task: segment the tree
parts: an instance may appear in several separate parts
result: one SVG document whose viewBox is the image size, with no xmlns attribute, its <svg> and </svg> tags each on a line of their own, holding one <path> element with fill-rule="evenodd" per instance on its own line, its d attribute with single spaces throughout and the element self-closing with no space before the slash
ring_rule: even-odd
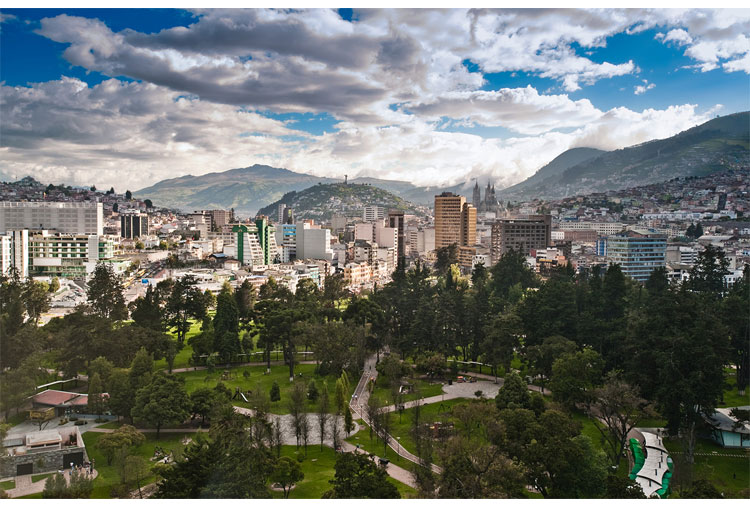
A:
<svg viewBox="0 0 750 507">
<path fill-rule="evenodd" d="M 646 497 L 639 483 L 627 477 L 622 477 L 611 474 L 607 476 L 607 486 L 604 498 L 609 499 L 645 499 Z"/>
<path fill-rule="evenodd" d="M 49 285 L 49 290 L 50 294 L 53 294 L 57 292 L 60 288 L 60 284 L 59 280 L 57 276 L 53 276 Z"/>
<path fill-rule="evenodd" d="M 525 480 L 522 469 L 505 456 L 498 447 L 470 441 L 462 437 L 452 437 L 441 450 L 442 464 L 442 472 L 438 478 L 439 498 L 524 498 Z"/>
<path fill-rule="evenodd" d="M 722 498 L 722 495 L 716 487 L 707 479 L 698 479 L 692 483 L 691 487 L 680 492 L 680 498 L 685 499 L 718 499 Z"/>
<path fill-rule="evenodd" d="M 130 190 L 126 190 L 125 195 L 125 199 L 127 200 L 131 200 L 132 198 L 132 192 Z"/>
<path fill-rule="evenodd" d="M 708 244 L 699 255 L 693 267 L 690 272 L 690 276 L 685 285 L 690 290 L 700 293 L 707 294 L 717 297 L 721 297 L 725 291 L 725 283 L 724 278 L 729 272 L 729 260 L 727 259 L 723 250 Z"/>
<path fill-rule="evenodd" d="M 456 243 L 453 243 L 447 246 L 436 249 L 436 257 L 435 270 L 440 276 L 444 276 L 449 271 L 451 266 L 458 263 L 458 247 Z"/>
<path fill-rule="evenodd" d="M 256 297 L 256 293 L 255 289 L 251 284 L 249 280 L 244 280 L 243 282 L 234 293 L 239 320 L 247 325 L 253 317 L 253 313 Z"/>
<path fill-rule="evenodd" d="M 71 472 L 71 476 L 69 485 L 67 489 L 67 493 L 66 498 L 82 499 L 89 498 L 93 490 L 93 477 L 88 477 L 84 471 Z"/>
<path fill-rule="evenodd" d="M 133 393 L 135 393 L 141 388 L 149 383 L 151 379 L 154 367 L 153 357 L 142 347 L 136 354 L 130 366 L 129 377 Z"/>
<path fill-rule="evenodd" d="M 245 499 L 270 497 L 267 484 L 273 470 L 274 460 L 267 445 L 247 428 L 254 423 L 245 416 L 227 410 L 212 426 L 207 439 L 202 433 L 198 433 L 191 444 L 185 447 L 182 458 L 178 458 L 174 464 L 160 473 L 163 479 L 158 485 L 157 498 L 237 498 Z"/>
<path fill-rule="evenodd" d="M 179 343 L 183 343 L 186 335 L 190 328 L 189 318 L 193 318 L 201 321 L 206 314 L 207 306 L 206 296 L 195 286 L 197 282 L 194 277 L 188 275 L 179 279 L 172 287 L 166 303 L 165 312 L 169 326 L 174 327 Z"/>
<path fill-rule="evenodd" d="M 344 413 L 344 429 L 348 437 L 348 435 L 355 429 L 352 413 L 348 406 Z"/>
<path fill-rule="evenodd" d="M 275 381 L 274 381 L 270 390 L 270 398 L 271 402 L 275 402 L 280 401 L 281 397 L 280 392 L 280 388 L 277 382 Z"/>
<path fill-rule="evenodd" d="M 530 408 L 531 401 L 531 397 L 526 384 L 517 373 L 512 371 L 505 377 L 505 381 L 495 398 L 496 407 L 500 410 L 507 408 Z"/>
<path fill-rule="evenodd" d="M 160 372 L 154 375 L 150 383 L 138 391 L 136 396 L 135 405 L 132 410 L 132 415 L 135 421 L 156 428 L 158 440 L 161 427 L 166 424 L 181 423 L 189 415 L 190 401 L 185 391 L 183 379 Z"/>
<path fill-rule="evenodd" d="M 145 479 L 151 475 L 149 464 L 143 457 L 136 455 L 130 455 L 125 458 L 122 475 L 122 482 L 126 484 L 135 484 L 138 490 L 140 499 L 143 498 L 141 486 Z"/>
<path fill-rule="evenodd" d="M 328 387 L 326 382 L 324 380 L 317 411 L 319 428 L 320 441 L 321 451 L 323 448 L 323 444 L 326 432 L 326 429 L 330 415 L 329 414 L 330 407 Z"/>
<path fill-rule="evenodd" d="M 576 353 L 576 343 L 561 336 L 556 335 L 545 338 L 542 344 L 528 347 L 527 354 L 531 367 L 531 371 L 534 375 L 539 377 L 540 384 L 543 388 L 552 375 L 552 368 L 555 361 L 566 354 Z"/>
<path fill-rule="evenodd" d="M 105 401 L 103 395 L 103 391 L 102 382 L 99 374 L 95 373 L 89 380 L 88 401 L 88 411 L 93 414 L 100 416 L 104 411 L 104 407 Z"/>
<path fill-rule="evenodd" d="M 484 359 L 492 365 L 492 369 L 496 372 L 498 365 L 503 366 L 506 371 L 510 368 L 511 362 L 514 356 L 514 352 L 518 348 L 520 343 L 519 338 L 523 330 L 521 321 L 515 311 L 509 309 L 495 316 L 484 330 L 485 340 L 481 345 L 481 349 L 483 353 Z"/>
<path fill-rule="evenodd" d="M 126 319 L 128 314 L 123 295 L 124 287 L 120 276 L 115 274 L 112 265 L 108 263 L 98 262 L 95 268 L 92 277 L 88 283 L 87 296 L 89 305 L 96 314 L 104 318 L 109 318 L 115 320 L 122 320 Z"/>
<path fill-rule="evenodd" d="M 307 393 L 307 397 L 312 403 L 316 402 L 319 396 L 319 393 L 314 379 L 313 378 L 308 385 Z"/>
<path fill-rule="evenodd" d="M 153 208 L 153 204 L 151 200 L 149 199 L 145 199 L 144 202 L 147 208 Z"/>
<path fill-rule="evenodd" d="M 304 479 L 304 474 L 301 469 L 299 463 L 292 459 L 286 456 L 279 458 L 270 477 L 271 482 L 282 487 L 285 499 L 289 497 L 289 493 L 294 485 Z"/>
<path fill-rule="evenodd" d="M 145 441 L 145 436 L 134 427 L 129 425 L 124 425 L 110 433 L 106 433 L 100 436 L 96 443 L 97 449 L 104 455 L 107 460 L 107 465 L 111 465 L 114 458 L 121 449 L 128 450 L 139 445 Z"/>
<path fill-rule="evenodd" d="M 330 482 L 333 488 L 324 494 L 324 498 L 342 499 L 351 498 L 398 499 L 400 495 L 396 487 L 387 480 L 388 475 L 384 469 L 378 466 L 365 455 L 357 453 L 342 453 L 337 456 L 335 467 L 335 476 Z"/>
<path fill-rule="evenodd" d="M 26 312 L 34 325 L 38 325 L 41 314 L 49 310 L 50 306 L 49 302 L 50 298 L 49 286 L 45 283 L 35 281 L 30 278 L 24 283 L 22 297 L 26 308 Z"/>
<path fill-rule="evenodd" d="M 334 401 L 336 409 L 336 414 L 341 414 L 345 406 L 345 388 L 343 382 L 339 377 L 336 382 L 335 386 Z"/>
<path fill-rule="evenodd" d="M 303 418 L 305 413 L 305 385 L 301 382 L 295 382 L 292 388 L 288 402 L 288 407 L 292 420 L 292 426 L 295 433 L 297 448 L 299 448 L 300 438 L 302 435 Z"/>
<path fill-rule="evenodd" d="M 106 392 L 108 384 L 110 378 L 114 372 L 114 366 L 112 362 L 101 356 L 99 356 L 89 364 L 88 373 L 90 378 L 95 374 L 99 375 L 102 385 L 102 389 Z"/>
<path fill-rule="evenodd" d="M 195 390 L 189 395 L 191 406 L 191 412 L 201 417 L 201 425 L 205 423 L 206 418 L 210 418 L 211 414 L 215 413 L 228 405 L 231 405 L 227 396 L 222 393 L 210 388 L 204 387 Z"/>
<path fill-rule="evenodd" d="M 605 378 L 605 382 L 603 386 L 594 390 L 591 408 L 592 419 L 607 445 L 606 450 L 609 456 L 610 462 L 615 467 L 619 466 L 622 450 L 626 445 L 629 432 L 637 426 L 644 417 L 655 414 L 647 401 L 639 396 L 638 389 L 624 381 L 620 373 L 615 371 L 610 371 Z"/>
<path fill-rule="evenodd" d="M 535 286 L 537 282 L 537 277 L 533 270 L 527 265 L 524 252 L 511 249 L 504 253 L 495 265 L 490 269 L 491 277 L 489 285 L 493 300 L 493 306 L 496 310 L 507 300 L 512 287 L 518 284 L 521 289 L 524 289 Z"/>
<path fill-rule="evenodd" d="M 130 418 L 135 396 L 135 392 L 132 387 L 130 379 L 127 372 L 119 370 L 113 373 L 108 382 L 108 392 L 109 396 L 108 401 L 109 407 L 111 412 L 119 417 L 123 416 Z"/>
<path fill-rule="evenodd" d="M 42 498 L 54 498 L 59 499 L 67 497 L 67 484 L 65 479 L 61 473 L 54 473 L 46 479 L 42 493 Z"/>
<path fill-rule="evenodd" d="M 593 389 L 601 383 L 603 364 L 599 354 L 591 349 L 587 348 L 581 351 L 564 355 L 553 363 L 552 376 L 550 386 L 553 393 L 553 399 L 560 402 L 569 409 L 573 409 L 578 403 L 586 404 L 590 403 Z"/>
</svg>

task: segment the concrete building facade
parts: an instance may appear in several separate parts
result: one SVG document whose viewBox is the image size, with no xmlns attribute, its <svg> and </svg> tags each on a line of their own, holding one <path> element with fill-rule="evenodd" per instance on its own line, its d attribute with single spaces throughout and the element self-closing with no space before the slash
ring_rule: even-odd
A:
<svg viewBox="0 0 750 507">
<path fill-rule="evenodd" d="M 491 256 L 493 264 L 497 262 L 503 254 L 512 249 L 528 256 L 532 249 L 544 249 L 551 244 L 551 215 L 530 215 L 530 216 L 497 220 L 492 226 L 491 233 Z"/>
<path fill-rule="evenodd" d="M 29 229 L 34 230 L 54 230 L 61 233 L 76 234 L 90 234 L 101 235 L 103 231 L 103 205 L 99 202 L 13 202 L 0 202 L 0 234 L 8 231 Z"/>
</svg>

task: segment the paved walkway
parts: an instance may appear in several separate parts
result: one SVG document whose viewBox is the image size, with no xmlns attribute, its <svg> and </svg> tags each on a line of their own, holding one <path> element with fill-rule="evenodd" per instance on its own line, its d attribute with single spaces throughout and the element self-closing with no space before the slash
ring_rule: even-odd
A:
<svg viewBox="0 0 750 507">
<path fill-rule="evenodd" d="M 21 476 L 16 476 L 15 479 L 16 486 L 14 489 L 6 490 L 6 492 L 10 498 L 16 498 L 43 492 L 47 478 L 37 482 L 32 482 L 32 475 L 23 475 Z M 70 483 L 70 471 L 66 470 L 63 474 L 68 484 Z M 91 477 L 95 479 L 98 475 L 98 470 L 94 469 Z M 42 474 L 33 474 L 36 475 L 44 475 Z"/>
</svg>

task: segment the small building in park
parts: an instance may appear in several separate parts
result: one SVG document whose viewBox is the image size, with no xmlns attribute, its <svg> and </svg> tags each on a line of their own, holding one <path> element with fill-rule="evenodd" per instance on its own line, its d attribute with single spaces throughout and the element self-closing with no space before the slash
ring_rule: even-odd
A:
<svg viewBox="0 0 750 507">
<path fill-rule="evenodd" d="M 52 430 L 38 431 L 21 434 L 9 434 L 2 444 L 0 464 L 0 477 L 9 477 L 47 472 L 53 472 L 63 469 L 69 469 L 72 465 L 76 466 L 81 465 L 88 460 L 83 439 L 77 426 L 72 426 Z"/>
<path fill-rule="evenodd" d="M 40 412 L 49 409 L 54 409 L 54 416 L 60 417 L 75 413 L 87 413 L 88 399 L 88 394 L 53 390 L 46 390 L 31 397 L 32 405 L 32 410 L 29 412 Z M 102 397 L 107 398 L 109 394 L 103 393 Z"/>
<path fill-rule="evenodd" d="M 726 448 L 750 448 L 750 425 L 747 421 L 747 414 L 750 410 L 750 406 L 741 406 L 743 407 L 725 408 L 717 408 L 713 415 L 705 417 L 706 421 L 711 428 L 710 433 L 710 438 L 718 444 Z M 744 417 L 738 416 L 744 412 Z"/>
</svg>

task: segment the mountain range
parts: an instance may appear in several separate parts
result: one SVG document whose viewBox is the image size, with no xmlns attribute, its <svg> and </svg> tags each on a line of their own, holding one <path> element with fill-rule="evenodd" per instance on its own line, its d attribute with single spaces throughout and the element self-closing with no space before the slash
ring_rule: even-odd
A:
<svg viewBox="0 0 750 507">
<path fill-rule="evenodd" d="M 714 119 L 666 139 L 656 140 L 609 152 L 584 148 L 577 148 L 566 151 L 525 181 L 497 192 L 498 198 L 518 200 L 534 198 L 551 199 L 657 183 L 678 177 L 701 176 L 728 169 L 750 165 L 750 112 L 742 112 Z"/>
<path fill-rule="evenodd" d="M 532 198 L 550 199 L 587 193 L 619 189 L 669 180 L 676 177 L 700 176 L 750 163 L 750 113 L 743 112 L 714 119 L 666 139 L 656 140 L 610 152 L 584 147 L 567 150 L 522 182 L 497 191 L 498 198 L 505 200 L 520 200 Z M 160 205 L 185 210 L 214 208 L 233 209 L 240 214 L 254 215 L 256 211 L 278 201 L 289 192 L 299 192 L 314 185 L 342 183 L 340 179 L 326 178 L 263 165 L 253 166 L 197 176 L 186 176 L 166 180 L 133 193 L 140 199 L 148 198 Z M 408 182 L 373 178 L 354 178 L 348 183 L 369 185 L 383 189 L 406 201 L 422 204 L 432 204 L 435 195 L 445 191 L 460 193 L 470 198 L 464 183 L 449 187 L 420 187 Z"/>
</svg>

